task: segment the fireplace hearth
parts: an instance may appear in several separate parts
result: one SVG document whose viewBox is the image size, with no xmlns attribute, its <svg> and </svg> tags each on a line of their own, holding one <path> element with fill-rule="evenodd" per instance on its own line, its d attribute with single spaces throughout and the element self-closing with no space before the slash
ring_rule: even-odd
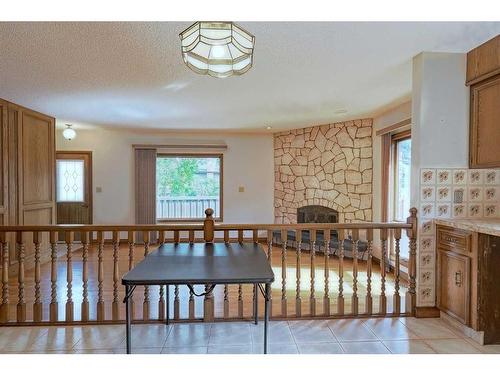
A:
<svg viewBox="0 0 500 375">
<path fill-rule="evenodd" d="M 328 207 L 317 205 L 308 205 L 297 208 L 297 223 L 338 223 L 339 216 L 337 211 Z M 338 255 L 339 247 L 338 234 L 336 230 L 332 230 L 330 234 L 330 242 L 329 247 L 331 255 Z M 325 244 L 323 230 L 316 230 L 315 251 L 324 252 Z M 302 237 L 301 246 L 301 250 L 311 250 L 310 234 L 308 230 L 303 230 L 301 236 Z M 344 257 L 352 257 L 352 249 L 353 245 L 351 236 L 348 236 L 344 241 Z M 287 247 L 296 248 L 297 244 L 295 231 L 287 231 Z M 359 240 L 358 243 L 358 258 L 363 259 L 367 250 L 367 245 L 366 241 Z M 281 232 L 277 231 L 273 234 L 274 243 L 282 246 Z"/>
</svg>

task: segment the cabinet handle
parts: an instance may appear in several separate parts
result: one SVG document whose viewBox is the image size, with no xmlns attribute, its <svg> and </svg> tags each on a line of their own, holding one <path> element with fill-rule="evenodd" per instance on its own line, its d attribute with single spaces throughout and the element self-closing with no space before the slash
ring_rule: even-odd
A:
<svg viewBox="0 0 500 375">
<path fill-rule="evenodd" d="M 462 285 L 462 273 L 461 271 L 457 271 L 455 274 L 455 285 L 459 287 L 463 286 Z"/>
</svg>

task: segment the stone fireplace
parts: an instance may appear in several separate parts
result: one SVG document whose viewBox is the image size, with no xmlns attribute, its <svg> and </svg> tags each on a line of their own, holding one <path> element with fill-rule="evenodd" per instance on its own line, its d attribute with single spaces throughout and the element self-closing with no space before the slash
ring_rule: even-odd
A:
<svg viewBox="0 0 500 375">
<path fill-rule="evenodd" d="M 337 212 L 337 222 L 372 221 L 372 119 L 362 119 L 282 132 L 274 134 L 275 180 L 274 198 L 276 223 L 297 223 L 301 214 L 300 208 L 310 206 L 320 206 Z"/>
</svg>

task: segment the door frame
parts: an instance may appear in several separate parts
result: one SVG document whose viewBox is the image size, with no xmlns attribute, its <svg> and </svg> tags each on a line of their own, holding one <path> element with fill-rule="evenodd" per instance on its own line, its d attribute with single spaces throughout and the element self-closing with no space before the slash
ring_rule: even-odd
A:
<svg viewBox="0 0 500 375">
<path fill-rule="evenodd" d="M 89 225 L 93 223 L 93 182 L 92 178 L 93 174 L 93 166 L 92 151 L 78 151 L 70 150 L 72 151 L 62 150 L 57 150 L 56 153 L 56 163 L 60 154 L 66 155 L 85 154 L 88 156 L 89 164 L 87 174 L 89 175 L 87 176 L 89 187 L 88 197 L 89 201 L 89 215 L 90 221 Z M 57 207 L 57 191 L 56 192 L 55 201 L 56 207 Z M 55 186 L 57 190 L 57 174 L 56 175 L 56 184 Z M 56 213 L 58 212 L 56 208 Z M 57 223 L 57 216 L 56 221 Z"/>
</svg>

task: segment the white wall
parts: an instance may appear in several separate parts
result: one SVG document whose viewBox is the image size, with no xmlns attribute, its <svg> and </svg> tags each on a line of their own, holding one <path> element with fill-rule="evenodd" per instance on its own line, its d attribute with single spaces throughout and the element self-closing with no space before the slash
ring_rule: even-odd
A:
<svg viewBox="0 0 500 375">
<path fill-rule="evenodd" d="M 448 167 L 461 168 L 468 168 L 468 162 L 469 92 L 469 88 L 465 86 L 466 66 L 466 54 L 452 53 L 440 53 L 424 52 L 413 58 L 412 95 L 412 181 L 418 181 L 420 168 L 444 168 Z M 418 184 L 412 184 L 412 205 L 416 205 L 418 201 Z"/>
<path fill-rule="evenodd" d="M 93 152 L 94 224 L 121 224 L 134 223 L 134 161 L 133 144 L 199 143 L 227 143 L 227 149 L 224 153 L 223 188 L 224 223 L 273 223 L 274 172 L 273 167 L 273 139 L 272 134 L 255 135 L 251 134 L 218 134 L 163 132 L 149 132 L 118 129 L 112 130 L 96 127 L 89 129 L 82 129 L 75 125 L 77 137 L 69 142 L 62 137 L 62 130 L 59 126 L 56 133 L 56 150 L 77 150 Z M 95 193 L 96 186 L 103 188 L 101 193 Z M 245 192 L 238 192 L 238 186 L 244 186 Z"/>
<path fill-rule="evenodd" d="M 413 206 L 420 210 L 420 225 L 418 233 L 417 258 L 417 280 L 422 280 L 420 275 L 425 272 L 429 275 L 424 282 L 417 282 L 417 306 L 434 306 L 436 293 L 435 286 L 435 266 L 436 258 L 434 246 L 430 246 L 426 250 L 421 244 L 425 238 L 434 241 L 433 235 L 422 235 L 422 224 L 433 217 L 423 217 L 420 202 L 420 174 L 421 168 L 468 168 L 469 88 L 465 86 L 466 70 L 466 55 L 454 53 L 433 53 L 425 52 L 413 57 L 412 96 L 412 168 L 411 201 Z M 430 261 L 425 263 L 421 262 L 421 256 L 424 252 L 428 254 Z"/>
</svg>

